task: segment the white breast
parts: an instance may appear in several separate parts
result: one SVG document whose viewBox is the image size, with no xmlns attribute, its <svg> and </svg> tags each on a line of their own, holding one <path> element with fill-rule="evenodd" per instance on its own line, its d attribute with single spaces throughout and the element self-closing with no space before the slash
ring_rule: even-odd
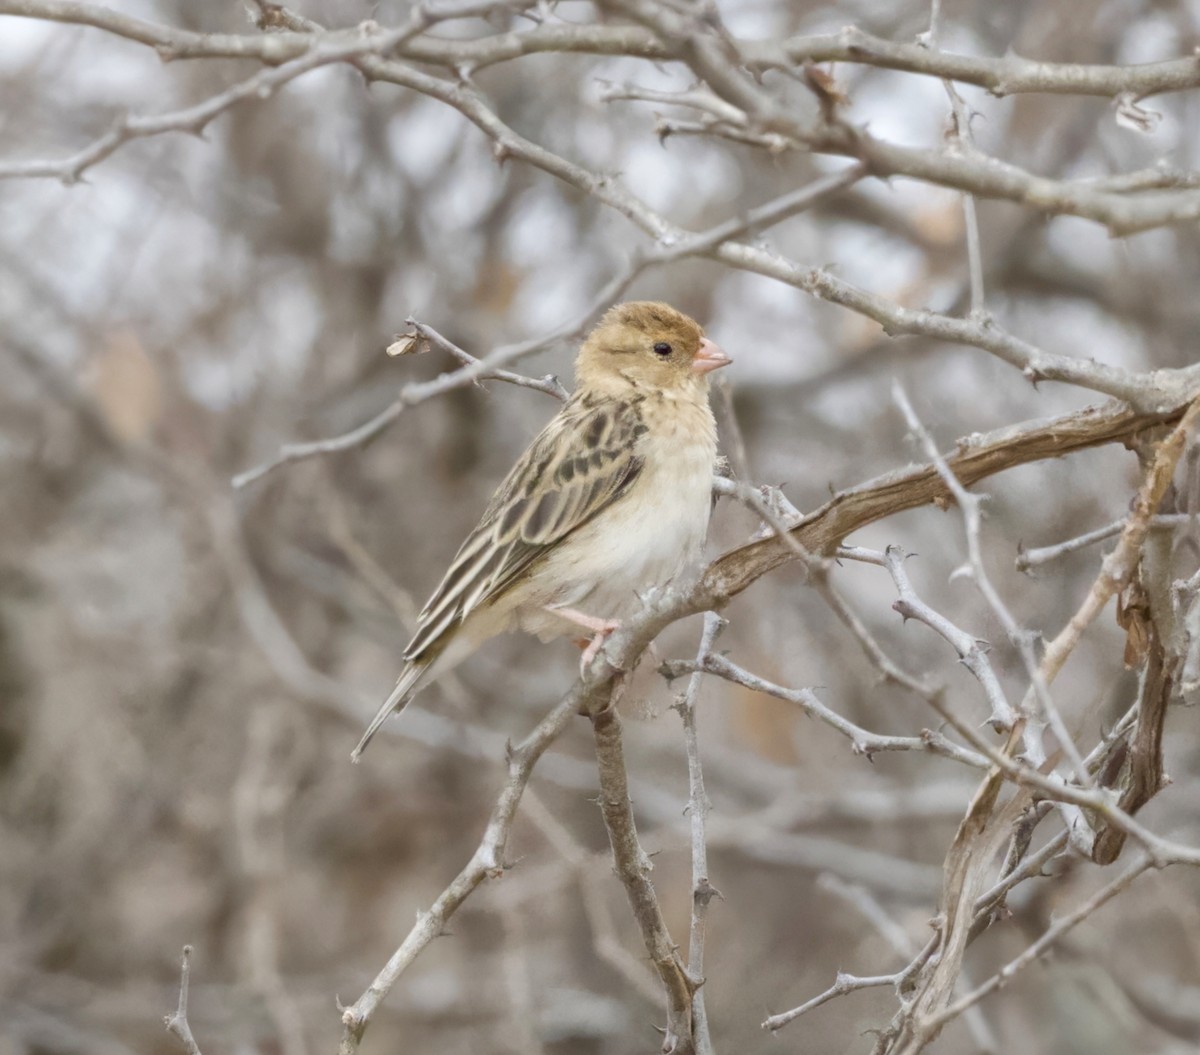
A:
<svg viewBox="0 0 1200 1055">
<path fill-rule="evenodd" d="M 638 445 L 644 466 L 628 492 L 549 555 L 529 584 L 518 614 L 522 628 L 546 636 L 568 631 L 559 619 L 541 612 L 542 604 L 565 604 L 596 618 L 621 619 L 639 610 L 639 594 L 665 584 L 700 559 L 711 510 L 711 489 L 716 450 L 715 422 L 706 403 L 688 402 L 646 415 L 650 429 Z"/>
</svg>

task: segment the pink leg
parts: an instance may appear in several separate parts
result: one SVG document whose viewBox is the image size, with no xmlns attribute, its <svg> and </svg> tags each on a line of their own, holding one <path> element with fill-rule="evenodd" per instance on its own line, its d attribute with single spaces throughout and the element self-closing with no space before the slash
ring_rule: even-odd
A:
<svg viewBox="0 0 1200 1055">
<path fill-rule="evenodd" d="M 574 609 L 563 606 L 544 606 L 546 610 L 560 616 L 566 620 L 593 632 L 594 635 L 583 651 L 580 664 L 581 672 L 586 670 L 609 636 L 621 626 L 620 621 L 601 619 L 589 616 Z"/>
</svg>

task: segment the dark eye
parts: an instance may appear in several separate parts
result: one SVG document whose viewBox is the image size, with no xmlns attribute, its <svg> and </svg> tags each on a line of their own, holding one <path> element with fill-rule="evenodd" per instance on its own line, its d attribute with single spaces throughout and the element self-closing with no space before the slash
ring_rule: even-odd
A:
<svg viewBox="0 0 1200 1055">
<path fill-rule="evenodd" d="M 659 342 L 654 345 L 653 349 L 656 354 L 661 357 L 666 357 L 670 355 L 672 351 L 672 348 L 670 344 L 665 342 Z"/>
</svg>

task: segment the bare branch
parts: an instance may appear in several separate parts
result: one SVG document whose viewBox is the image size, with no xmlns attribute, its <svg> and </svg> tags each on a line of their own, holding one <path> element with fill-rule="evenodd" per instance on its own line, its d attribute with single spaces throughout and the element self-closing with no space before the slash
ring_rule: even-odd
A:
<svg viewBox="0 0 1200 1055">
<path fill-rule="evenodd" d="M 1111 826 L 1119 829 L 1139 842 L 1145 849 L 1156 868 L 1172 863 L 1200 864 L 1200 849 L 1162 838 L 1144 827 L 1117 805 L 1115 796 L 1110 789 L 1101 787 L 1079 788 L 1013 757 L 1009 751 L 998 749 L 946 707 L 938 706 L 943 718 L 977 751 L 984 755 L 992 763 L 993 771 L 1051 801 L 1068 803 L 1094 811 Z M 907 594 L 911 593 L 901 559 L 894 559 L 889 566 L 899 590 Z"/>
<path fill-rule="evenodd" d="M 974 195 L 964 192 L 962 199 L 968 266 L 970 297 L 970 317 L 978 319 L 983 318 L 985 310 L 984 284 L 980 236 Z M 960 152 L 973 152 L 975 147 L 971 126 L 972 114 L 952 81 L 944 78 L 942 82 L 951 106 L 949 141 Z M 938 51 L 940 26 L 940 0 L 931 0 L 930 28 L 917 42 L 933 51 Z"/>
<path fill-rule="evenodd" d="M 981 526 L 981 497 L 973 494 L 961 485 L 940 454 L 932 438 L 918 418 L 902 387 L 898 382 L 893 385 L 893 396 L 904 416 L 908 426 L 919 438 L 927 456 L 933 461 L 962 513 L 967 541 L 969 574 L 989 607 L 1000 621 L 1010 641 L 1018 651 L 1030 679 L 1033 693 L 1045 718 L 1074 767 L 1076 777 L 1083 786 L 1091 786 L 1091 778 L 1052 698 L 1035 656 L 1033 634 L 1019 626 L 988 576 L 982 559 Z M 1026 755 L 1032 763 L 1040 765 L 1046 758 L 1041 739 L 1027 721 L 1024 734 Z"/>
<path fill-rule="evenodd" d="M 569 394 L 555 375 L 547 375 L 540 379 L 527 377 L 498 367 L 487 376 L 509 383 L 542 392 L 564 402 L 569 398 Z M 415 330 L 416 334 L 446 351 L 466 365 L 474 366 L 479 360 L 452 342 L 430 326 L 410 318 L 407 323 Z"/>
<path fill-rule="evenodd" d="M 1063 630 L 1047 646 L 1040 665 L 1047 684 L 1053 681 L 1086 629 L 1113 595 L 1123 589 L 1136 567 L 1149 526 L 1170 483 L 1176 466 L 1200 416 L 1200 399 L 1189 406 L 1181 421 L 1159 446 L 1152 464 L 1137 495 L 1133 511 L 1122 532 L 1117 548 L 1105 558 L 1101 571 L 1087 597 Z"/>
<path fill-rule="evenodd" d="M 200 1049 L 192 1033 L 188 1020 L 188 1009 L 190 966 L 190 957 L 193 950 L 191 945 L 184 945 L 182 952 L 179 993 L 177 1007 L 174 1012 L 164 1017 L 164 1023 L 168 1031 L 177 1037 L 188 1055 L 201 1055 Z"/>
<path fill-rule="evenodd" d="M 1105 225 L 1113 234 L 1128 234 L 1158 226 L 1184 222 L 1200 217 L 1200 194 L 1183 190 L 1159 192 L 1130 197 L 1035 176 L 1012 164 L 973 152 L 931 151 L 923 147 L 908 147 L 879 139 L 864 128 L 851 126 L 824 107 L 816 122 L 798 116 L 780 94 L 769 91 L 745 72 L 746 60 L 728 33 L 715 25 L 714 12 L 672 8 L 649 0 L 607 0 L 606 4 L 652 29 L 672 57 L 687 64 L 719 97 L 746 114 L 748 130 L 754 133 L 771 132 L 790 138 L 816 152 L 856 158 L 866 164 L 874 176 L 906 176 L 987 198 L 1007 199 L 1048 213 L 1081 216 Z"/>
<path fill-rule="evenodd" d="M 412 23 L 404 27 L 388 31 L 366 30 L 347 35 L 318 38 L 301 56 L 276 68 L 264 70 L 195 105 L 153 117 L 125 116 L 118 120 L 110 131 L 73 155 L 58 161 L 26 161 L 0 164 L 0 179 L 43 177 L 55 177 L 67 184 L 78 182 L 88 168 L 111 155 L 127 142 L 168 132 L 184 132 L 199 136 L 214 118 L 243 101 L 268 99 L 289 82 L 317 68 L 374 54 L 385 54 L 420 30 Z"/>
<path fill-rule="evenodd" d="M 1073 384 L 1122 399 L 1144 410 L 1157 400 L 1141 377 L 1119 368 L 1045 351 L 1005 331 L 987 317 L 961 319 L 928 311 L 904 308 L 872 293 L 852 286 L 824 270 L 812 270 L 799 277 L 797 284 L 824 300 L 841 305 L 873 319 L 881 325 L 888 336 L 911 335 L 970 345 L 984 350 L 1019 369 L 1030 382 L 1055 381 Z M 743 264 L 750 270 L 772 273 L 751 263 L 767 264 L 766 260 L 753 261 L 747 256 Z M 742 256 L 729 247 L 722 256 Z"/>
<path fill-rule="evenodd" d="M 1044 954 L 1065 934 L 1131 885 L 1139 876 L 1152 867 L 1153 861 L 1145 857 L 1119 877 L 1100 889 L 1090 898 L 1071 912 L 1058 918 L 1036 941 L 989 979 L 942 1010 L 930 1024 L 931 1028 L 939 1028 L 1007 983 L 1014 975 Z"/>
<path fill-rule="evenodd" d="M 865 172 L 857 165 L 841 172 L 818 180 L 702 232 L 693 233 L 675 229 L 671 234 L 661 234 L 662 244 L 638 255 L 602 289 L 581 314 L 546 336 L 497 348 L 483 358 L 475 358 L 437 334 L 443 346 L 467 365 L 432 381 L 405 385 L 396 400 L 370 420 L 345 434 L 324 440 L 284 445 L 275 457 L 234 477 L 231 484 L 240 490 L 284 464 L 344 451 L 366 444 L 393 423 L 408 408 L 456 389 L 491 377 L 547 391 L 554 384 L 548 378 L 538 382 L 504 370 L 503 365 L 541 351 L 557 343 L 579 336 L 589 320 L 615 299 L 646 268 L 704 254 L 747 231 L 765 229 L 815 205 L 860 180 Z M 431 339 L 436 332 L 426 326 Z"/>
<path fill-rule="evenodd" d="M 578 879 L 585 913 L 587 917 L 597 955 L 616 970 L 637 994 L 658 1007 L 661 1000 L 661 989 L 657 978 L 644 960 L 633 955 L 620 940 L 606 903 L 602 887 L 604 878 L 597 866 L 601 856 L 607 859 L 607 852 L 603 855 L 589 852 L 567 828 L 559 822 L 532 789 L 527 789 L 524 798 L 524 815 L 536 825 L 574 871 Z"/>
<path fill-rule="evenodd" d="M 667 996 L 667 1028 L 662 1050 L 673 1055 L 690 1055 L 695 1049 L 692 1001 L 699 982 L 691 978 L 666 927 L 649 874 L 652 868 L 649 857 L 639 843 L 629 794 L 621 734 L 621 724 L 611 694 L 600 710 L 591 712 L 601 789 L 601 808 L 611 845 L 617 874 L 623 884 L 652 964 L 659 975 Z"/>
<path fill-rule="evenodd" d="M 698 988 L 694 995 L 692 1006 L 694 1039 L 697 1055 L 712 1055 L 713 1049 L 705 1007 L 704 974 L 704 955 L 708 909 L 711 899 L 720 893 L 710 883 L 707 856 L 706 821 L 711 805 L 706 794 L 698 740 L 696 707 L 704 672 L 698 670 L 690 677 L 685 693 L 677 705 L 683 724 L 689 776 L 689 799 L 688 808 L 691 832 L 692 888 L 692 907 L 689 937 L 687 970 L 692 981 Z M 726 624 L 717 613 L 705 614 L 703 630 L 697 653 L 697 663 L 702 663 L 710 655 L 716 639 Z"/>
<path fill-rule="evenodd" d="M 959 761 L 976 768 L 988 768 L 988 762 L 981 754 L 966 750 L 933 731 L 925 730 L 917 737 L 891 736 L 874 733 L 862 728 L 823 705 L 811 689 L 789 689 L 775 684 L 750 673 L 721 656 L 709 654 L 694 662 L 664 664 L 663 672 L 672 678 L 686 673 L 707 672 L 750 689 L 796 704 L 806 712 L 847 737 L 851 742 L 853 753 L 871 759 L 875 753 L 902 751 L 929 752 Z"/>
<path fill-rule="evenodd" d="M 1175 422 L 1184 413 L 1182 403 L 1165 413 L 1143 414 L 1113 403 L 1043 421 L 1027 423 L 960 440 L 954 453 L 945 457 L 946 464 L 965 487 L 1005 469 L 1131 437 L 1152 425 Z M 895 472 L 839 493 L 790 529 L 805 551 L 814 554 L 830 553 L 852 532 L 898 512 L 953 497 L 935 467 L 929 464 Z M 734 596 L 769 571 L 796 558 L 794 552 L 771 537 L 736 548 L 716 560 L 706 571 L 701 584 L 710 596 Z"/>
<path fill-rule="evenodd" d="M 456 389 L 491 378 L 511 381 L 518 376 L 502 369 L 501 365 L 535 353 L 578 333 L 590 318 L 615 292 L 611 282 L 577 319 L 543 337 L 498 348 L 482 360 L 471 356 L 459 348 L 456 354 L 460 359 L 466 355 L 471 361 L 459 369 L 427 382 L 406 384 L 392 403 L 373 418 L 349 432 L 324 440 L 284 445 L 274 458 L 234 477 L 231 484 L 237 490 L 255 482 L 282 465 L 318 456 L 341 452 L 364 445 L 391 425 L 406 409 Z M 525 382 L 512 382 L 560 395 L 553 387 L 558 382 L 545 377 L 540 383 L 526 377 Z M 629 280 L 621 275 L 621 285 Z"/>
<path fill-rule="evenodd" d="M 438 897 L 428 911 L 421 913 L 415 925 L 367 989 L 352 1006 L 342 1010 L 343 1031 L 338 1050 L 339 1055 L 354 1055 L 374 1014 L 400 976 L 428 944 L 441 933 L 447 921 L 473 891 L 487 878 L 501 876 L 505 868 L 504 852 L 510 830 L 523 792 L 538 759 L 563 730 L 581 705 L 578 684 L 509 755 L 506 781 L 490 817 L 482 839 L 470 861 Z"/>
<path fill-rule="evenodd" d="M 1053 545 L 1029 550 L 1019 547 L 1015 565 L 1018 570 L 1028 573 L 1034 568 L 1120 534 L 1127 522 L 1127 518 L 1121 518 L 1105 526 Z M 1155 530 L 1187 526 L 1197 522 L 1195 516 L 1186 514 L 1160 514 L 1153 517 L 1150 523 L 1150 529 Z"/>
<path fill-rule="evenodd" d="M 811 578 L 812 585 L 821 595 L 839 620 L 852 634 L 884 682 L 898 685 L 929 701 L 941 692 L 940 688 L 905 671 L 886 653 L 862 621 L 832 584 L 829 569 L 826 565 Z M 883 555 L 855 548 L 838 547 L 837 559 L 858 559 L 884 567 Z"/>
<path fill-rule="evenodd" d="M 1009 703 L 987 656 L 987 643 L 967 633 L 930 607 L 916 594 L 903 570 L 903 562 L 908 555 L 897 547 L 888 547 L 885 556 L 885 563 L 895 582 L 899 596 L 893 607 L 905 620 L 913 619 L 924 624 L 948 642 L 955 650 L 963 664 L 979 682 L 990 709 L 989 722 L 996 731 L 1008 731 L 1015 726 L 1017 715 Z"/>
<path fill-rule="evenodd" d="M 881 38 L 850 25 L 835 33 L 774 40 L 735 39 L 737 49 L 751 67 L 764 70 L 830 62 L 866 65 L 976 85 L 997 96 L 1031 93 L 1097 96 L 1110 99 L 1128 93 L 1136 98 L 1200 87 L 1200 70 L 1193 56 L 1127 66 L 1044 62 L 1009 53 L 1000 58 L 961 55 Z M 90 26 L 155 48 L 165 60 L 213 58 L 251 58 L 275 65 L 301 56 L 314 44 L 310 32 L 274 32 L 267 35 L 202 33 L 163 26 L 80 0 L 0 0 L 0 14 Z M 408 40 L 398 50 L 404 57 L 421 62 L 475 70 L 545 52 L 629 56 L 658 62 L 670 55 L 654 34 L 637 25 L 538 25 L 527 32 L 511 32 L 464 40 L 421 36 Z"/>
<path fill-rule="evenodd" d="M 321 455 L 338 453 L 364 445 L 394 422 L 406 408 L 412 404 L 405 394 L 412 386 L 406 386 L 396 400 L 375 416 L 349 432 L 328 439 L 304 443 L 285 444 L 275 457 L 232 478 L 231 484 L 236 490 L 248 486 L 282 465 Z"/>
<path fill-rule="evenodd" d="M 1063 830 L 1039 850 L 1025 858 L 1018 867 L 1012 869 L 1007 875 L 979 897 L 975 903 L 976 918 L 977 922 L 992 913 L 994 907 L 1000 903 L 1012 888 L 1029 878 L 1041 875 L 1043 867 L 1067 848 L 1069 833 Z"/>
<path fill-rule="evenodd" d="M 821 888 L 840 898 L 863 916 L 888 942 L 898 954 L 910 961 L 904 973 L 908 974 L 924 954 L 924 949 L 917 953 L 917 960 L 914 960 L 914 943 L 904 929 L 892 919 L 871 891 L 859 884 L 847 883 L 834 875 L 825 875 L 818 881 Z M 982 1055 L 997 1055 L 998 1047 L 993 1032 L 978 1007 L 966 1011 L 967 1023 Z"/>
<path fill-rule="evenodd" d="M 875 319 L 890 333 L 911 333 L 978 346 L 1019 367 L 1032 380 L 1057 380 L 1080 385 L 1125 399 L 1144 410 L 1180 403 L 1200 379 L 1200 368 L 1140 377 L 1112 367 L 1048 353 L 1006 333 L 985 319 L 964 320 L 903 308 L 839 280 L 820 269 L 805 269 L 769 251 L 732 241 L 733 234 L 709 234 L 708 239 L 665 255 L 662 260 L 707 252 L 730 265 L 769 276 Z M 296 61 L 323 64 L 340 54 L 371 78 L 398 84 L 434 98 L 458 110 L 495 142 L 499 157 L 517 157 L 578 188 L 623 215 L 666 247 L 687 240 L 687 235 L 610 178 L 593 174 L 520 136 L 500 120 L 471 85 L 435 78 L 375 53 L 410 31 L 407 27 L 348 44 L 330 45 L 322 59 L 320 52 Z M 1006 197 L 1118 224 L 1112 217 L 1120 212 L 1122 224 L 1137 224 L 1124 213 L 1132 206 L 1121 197 L 1090 188 L 1068 190 L 1050 180 L 1037 181 L 1016 169 L 1007 183 L 995 177 L 1001 163 L 939 154 L 948 171 L 929 172 L 929 152 L 881 144 L 857 129 L 850 142 L 825 142 L 822 136 L 809 136 L 811 147 L 855 157 L 874 175 L 911 175 L 982 196 Z M 778 108 L 728 66 L 728 61 L 707 53 L 703 72 L 721 75 L 723 83 L 782 121 Z M 494 352 L 452 385 L 474 379 L 522 354 L 508 348 L 504 356 Z M 296 445 L 280 456 L 285 461 L 343 448 L 324 442 L 320 446 Z M 398 402 L 353 436 L 373 435 L 403 410 Z M 1163 222 L 1200 214 L 1199 194 L 1194 206 L 1171 208 Z M 1107 202 L 1114 197 L 1118 205 L 1083 209 L 1089 202 Z M 980 173 L 961 174 L 962 165 L 982 167 Z M 845 130 L 836 130 L 836 137 L 846 140 Z"/>
<path fill-rule="evenodd" d="M 839 971 L 833 984 L 825 991 L 801 1005 L 786 1012 L 770 1016 L 762 1023 L 762 1028 L 775 1032 L 810 1011 L 840 996 L 863 989 L 897 985 L 902 977 L 902 972 L 878 976 L 860 977 Z"/>
</svg>

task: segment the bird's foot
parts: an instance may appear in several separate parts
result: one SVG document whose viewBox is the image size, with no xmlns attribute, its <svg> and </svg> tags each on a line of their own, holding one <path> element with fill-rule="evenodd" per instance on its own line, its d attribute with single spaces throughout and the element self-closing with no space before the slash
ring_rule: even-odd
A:
<svg viewBox="0 0 1200 1055">
<path fill-rule="evenodd" d="M 611 634 L 618 628 L 620 624 L 612 621 L 612 625 L 598 631 L 583 650 L 580 661 L 580 668 L 581 674 L 585 673 L 592 661 L 599 652 Z"/>
<path fill-rule="evenodd" d="M 593 617 L 566 606 L 545 606 L 547 610 L 582 628 L 592 631 L 593 635 L 590 639 L 577 639 L 576 643 L 583 649 L 580 665 L 581 673 L 585 671 L 611 634 L 621 626 L 620 621 Z"/>
</svg>

